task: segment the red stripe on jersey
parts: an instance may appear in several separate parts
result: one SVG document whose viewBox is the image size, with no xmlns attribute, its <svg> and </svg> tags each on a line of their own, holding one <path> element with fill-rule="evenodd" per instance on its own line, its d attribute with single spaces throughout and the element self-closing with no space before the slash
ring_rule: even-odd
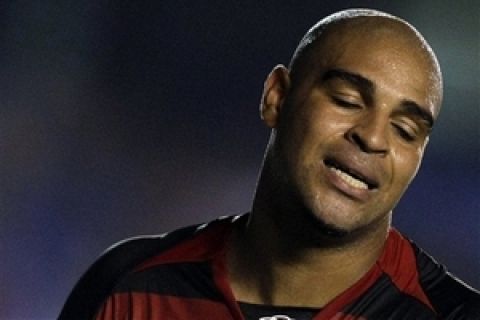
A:
<svg viewBox="0 0 480 320">
<path fill-rule="evenodd" d="M 384 272 L 389 275 L 391 279 L 398 289 L 404 293 L 414 297 L 419 300 L 434 311 L 432 305 L 421 286 L 420 282 L 415 253 L 409 241 L 402 236 L 399 232 L 394 229 L 391 229 L 385 247 L 383 255 L 380 258 L 378 263 Z"/>
<path fill-rule="evenodd" d="M 329 320 L 367 320 L 367 319 L 361 316 L 356 316 L 345 314 L 341 312 L 338 313 Z"/>
<path fill-rule="evenodd" d="M 147 320 L 160 319 L 217 319 L 234 320 L 226 306 L 221 302 L 217 302 L 203 299 L 187 298 L 171 296 L 164 296 L 148 293 L 135 293 L 118 293 L 111 296 L 106 301 L 97 315 L 96 320 L 114 320 L 137 319 Z"/>
<path fill-rule="evenodd" d="M 226 256 L 225 252 L 216 259 L 212 261 L 212 265 L 215 284 L 222 293 L 225 298 L 225 303 L 229 308 L 231 313 L 234 317 L 234 319 L 244 319 L 242 313 L 234 295 L 231 287 L 228 280 L 228 271 L 226 265 Z"/>
<path fill-rule="evenodd" d="M 362 277 L 362 278 L 351 287 L 338 296 L 325 306 L 322 311 L 313 318 L 315 320 L 333 320 L 331 319 L 340 320 L 340 319 L 351 320 L 357 319 L 360 320 L 364 318 L 360 317 L 357 318 L 350 315 L 344 314 L 338 311 L 341 310 L 347 305 L 353 302 L 357 299 L 369 289 L 378 279 L 382 274 L 381 269 L 375 266 Z"/>
</svg>

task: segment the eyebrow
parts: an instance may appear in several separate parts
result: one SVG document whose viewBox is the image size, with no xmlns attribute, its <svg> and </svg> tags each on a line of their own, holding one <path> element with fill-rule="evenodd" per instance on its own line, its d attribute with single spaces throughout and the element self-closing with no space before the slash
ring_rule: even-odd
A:
<svg viewBox="0 0 480 320">
<path fill-rule="evenodd" d="M 434 119 L 431 113 L 417 104 L 416 102 L 409 100 L 403 100 L 401 104 L 400 104 L 402 109 L 404 113 L 411 114 L 418 117 L 427 123 L 428 129 L 432 129 L 434 123 Z"/>
<path fill-rule="evenodd" d="M 375 90 L 375 84 L 370 80 L 359 74 L 341 69 L 330 69 L 325 72 L 321 78 L 322 82 L 327 82 L 335 79 L 339 79 L 347 82 L 358 89 L 363 98 L 367 101 L 372 101 Z M 403 100 L 400 105 L 403 113 L 410 114 L 420 118 L 421 120 L 425 121 L 429 129 L 432 129 L 434 122 L 433 115 L 428 111 L 412 100 Z"/>
</svg>

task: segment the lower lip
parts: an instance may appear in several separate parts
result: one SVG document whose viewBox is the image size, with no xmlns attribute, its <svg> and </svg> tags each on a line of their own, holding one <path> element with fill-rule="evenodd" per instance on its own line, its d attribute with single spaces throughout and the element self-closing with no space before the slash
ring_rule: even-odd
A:
<svg viewBox="0 0 480 320">
<path fill-rule="evenodd" d="M 365 201 L 370 197 L 371 193 L 371 189 L 364 189 L 356 188 L 347 183 L 341 178 L 330 168 L 325 166 L 327 179 L 335 188 L 343 194 L 347 196 L 356 200 Z"/>
</svg>

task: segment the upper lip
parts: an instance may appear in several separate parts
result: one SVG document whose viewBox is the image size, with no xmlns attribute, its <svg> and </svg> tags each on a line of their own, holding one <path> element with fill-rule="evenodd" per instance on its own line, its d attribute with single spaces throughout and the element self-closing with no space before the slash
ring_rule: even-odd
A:
<svg viewBox="0 0 480 320">
<path fill-rule="evenodd" d="M 372 169 L 370 165 L 367 165 L 366 160 L 359 160 L 354 157 L 349 157 L 345 156 L 341 157 L 335 157 L 331 156 L 325 158 L 324 162 L 327 167 L 333 167 L 341 170 L 362 181 L 366 183 L 369 189 L 375 189 L 379 187 L 379 179 L 376 174 L 377 170 Z"/>
</svg>

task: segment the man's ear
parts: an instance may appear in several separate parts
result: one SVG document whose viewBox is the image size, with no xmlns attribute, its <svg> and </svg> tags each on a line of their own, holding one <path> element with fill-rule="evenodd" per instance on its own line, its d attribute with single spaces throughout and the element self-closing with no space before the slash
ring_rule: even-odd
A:
<svg viewBox="0 0 480 320">
<path fill-rule="evenodd" d="M 290 87 L 290 78 L 288 69 L 282 65 L 276 65 L 265 80 L 263 93 L 260 106 L 260 113 L 261 119 L 265 122 L 268 127 L 273 128 L 277 127 L 280 113 L 282 107 Z"/>
</svg>

